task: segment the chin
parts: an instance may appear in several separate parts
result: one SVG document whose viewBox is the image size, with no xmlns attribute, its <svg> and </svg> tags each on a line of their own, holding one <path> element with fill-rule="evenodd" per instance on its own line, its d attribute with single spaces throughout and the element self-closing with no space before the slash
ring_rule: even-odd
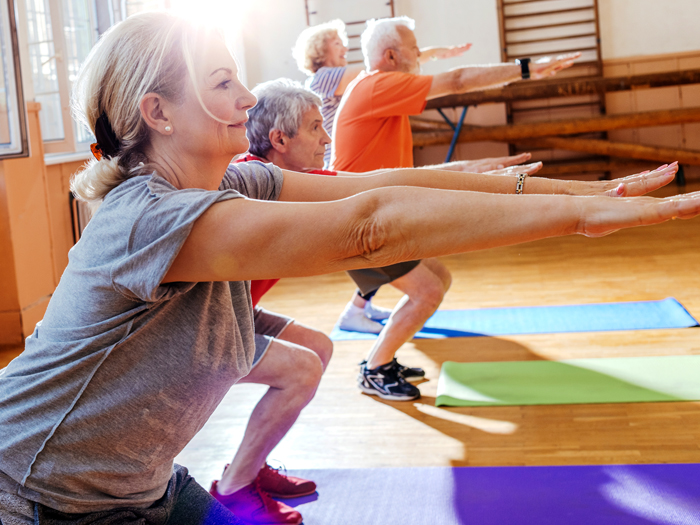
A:
<svg viewBox="0 0 700 525">
<path fill-rule="evenodd" d="M 249 143 L 248 138 L 244 136 L 242 140 L 234 141 L 231 147 L 231 153 L 236 155 L 247 152 L 249 147 Z"/>
</svg>

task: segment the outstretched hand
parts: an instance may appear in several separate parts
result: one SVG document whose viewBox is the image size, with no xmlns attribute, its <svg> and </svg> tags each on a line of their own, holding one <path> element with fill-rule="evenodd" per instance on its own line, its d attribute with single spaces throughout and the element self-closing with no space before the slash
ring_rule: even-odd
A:
<svg viewBox="0 0 700 525">
<path fill-rule="evenodd" d="M 652 171 L 647 171 L 610 181 L 568 181 L 569 187 L 567 193 L 574 195 L 596 195 L 614 197 L 631 197 L 644 195 L 650 192 L 665 186 L 673 180 L 678 169 L 678 163 L 675 162 L 669 165 L 664 165 Z"/>
<path fill-rule="evenodd" d="M 519 174 L 524 173 L 528 175 L 532 175 L 539 171 L 543 166 L 542 162 L 536 162 L 534 163 L 517 165 L 499 169 L 491 170 L 482 173 L 486 174 L 495 175 L 500 175 L 515 176 Z"/>
<path fill-rule="evenodd" d="M 572 53 L 560 55 L 555 58 L 549 57 L 544 57 L 539 59 L 535 62 L 530 63 L 530 79 L 540 79 L 555 75 L 556 73 L 573 65 L 574 61 L 582 55 L 579 51 L 575 53 Z"/>
<path fill-rule="evenodd" d="M 461 56 L 471 48 L 472 44 L 471 43 L 467 43 L 457 46 L 451 46 L 439 48 L 435 49 L 434 56 L 438 59 L 444 59 Z"/>
<path fill-rule="evenodd" d="M 689 219 L 700 215 L 700 191 L 683 195 L 678 195 L 662 199 L 658 199 L 650 197 L 638 197 L 619 199 L 586 198 L 580 201 L 580 219 L 577 228 L 577 232 L 590 237 L 600 237 L 624 228 L 657 224 L 674 219 Z"/>
<path fill-rule="evenodd" d="M 523 171 L 518 171 L 511 173 L 493 173 L 491 172 L 504 170 L 506 168 L 522 164 L 531 158 L 531 153 L 523 153 L 518 155 L 480 159 L 474 160 L 459 161 L 460 169 L 462 171 L 473 173 L 511 174 L 520 173 Z M 535 163 L 540 165 L 538 168 L 531 172 L 526 172 L 530 175 L 540 169 L 542 163 Z"/>
<path fill-rule="evenodd" d="M 471 43 L 468 43 L 457 46 L 439 47 L 428 47 L 420 50 L 421 54 L 419 59 L 422 65 L 430 60 L 444 59 L 461 56 L 471 48 L 472 44 Z"/>
</svg>

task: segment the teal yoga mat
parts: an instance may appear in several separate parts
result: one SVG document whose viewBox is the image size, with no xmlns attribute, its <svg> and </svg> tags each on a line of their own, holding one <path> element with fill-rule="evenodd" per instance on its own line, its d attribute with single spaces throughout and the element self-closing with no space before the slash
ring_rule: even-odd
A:
<svg viewBox="0 0 700 525">
<path fill-rule="evenodd" d="M 489 362 L 469 363 L 445 362 L 442 367 L 437 386 L 436 406 L 502 406 L 678 401 L 700 400 L 700 355 L 678 356 L 584 359 L 548 361 Z"/>
<path fill-rule="evenodd" d="M 699 326 L 697 322 L 675 298 L 667 298 L 662 300 L 649 301 L 550 306 L 453 310 L 438 310 L 414 337 L 419 338 L 441 338 L 575 332 L 681 328 Z M 333 341 L 348 340 L 375 340 L 378 335 L 341 330 L 336 325 L 330 335 Z"/>
</svg>

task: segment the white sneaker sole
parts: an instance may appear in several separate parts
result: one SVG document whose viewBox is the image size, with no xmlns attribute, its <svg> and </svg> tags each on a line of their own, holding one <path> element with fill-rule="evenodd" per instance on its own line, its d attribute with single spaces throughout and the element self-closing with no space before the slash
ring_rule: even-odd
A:
<svg viewBox="0 0 700 525">
<path fill-rule="evenodd" d="M 408 401 L 420 398 L 420 393 L 414 396 L 404 395 L 401 396 L 399 395 L 384 394 L 372 388 L 365 387 L 365 386 L 359 383 L 358 384 L 359 389 L 364 393 L 370 395 L 374 395 L 386 400 L 395 401 Z"/>
</svg>

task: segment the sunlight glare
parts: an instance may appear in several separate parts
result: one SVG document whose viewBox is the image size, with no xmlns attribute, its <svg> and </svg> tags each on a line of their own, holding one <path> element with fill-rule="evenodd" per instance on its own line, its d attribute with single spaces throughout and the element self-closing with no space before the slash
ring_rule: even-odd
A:
<svg viewBox="0 0 700 525">
<path fill-rule="evenodd" d="M 512 422 L 489 419 L 470 415 L 457 413 L 453 412 L 430 405 L 419 403 L 414 403 L 415 408 L 419 411 L 427 415 L 467 426 L 492 434 L 500 434 L 504 435 L 516 432 L 518 425 Z"/>
<path fill-rule="evenodd" d="M 608 501 L 634 515 L 653 523 L 661 525 L 675 525 L 697 523 L 696 519 L 700 514 L 700 500 L 696 494 L 683 493 L 678 487 L 672 487 L 660 481 L 644 475 L 631 469 L 615 466 L 603 470 L 613 479 L 601 487 L 601 493 Z"/>
</svg>

